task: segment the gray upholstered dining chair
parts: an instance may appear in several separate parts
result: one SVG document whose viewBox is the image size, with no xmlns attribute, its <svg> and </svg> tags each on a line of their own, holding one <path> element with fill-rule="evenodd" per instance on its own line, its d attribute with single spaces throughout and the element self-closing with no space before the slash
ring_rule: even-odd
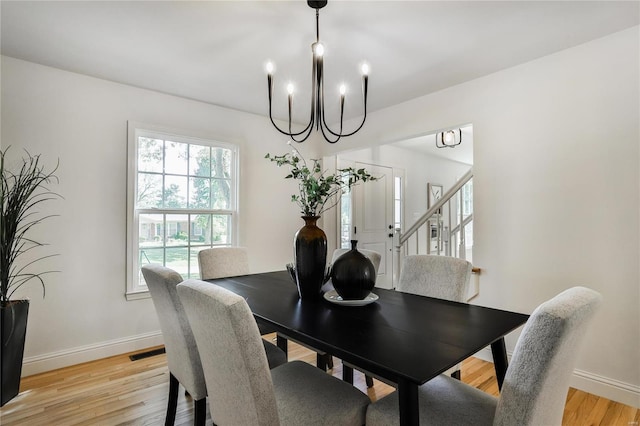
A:
<svg viewBox="0 0 640 426">
<path fill-rule="evenodd" d="M 310 365 L 300 361 L 288 362 L 269 371 L 260 343 L 260 335 L 249 307 L 243 298 L 223 288 L 197 280 L 188 280 L 178 285 L 178 293 L 185 307 L 198 347 L 209 392 L 209 403 L 213 422 L 218 425 L 363 425 L 369 398 L 354 387 Z"/>
<path fill-rule="evenodd" d="M 198 258 L 200 277 L 203 280 L 222 278 L 250 274 L 248 249 L 244 247 L 232 246 L 221 246 L 201 250 L 198 253 Z M 263 321 L 256 320 L 259 328 L 262 335 L 275 332 L 275 329 Z"/>
<path fill-rule="evenodd" d="M 194 337 L 182 304 L 177 293 L 176 286 L 184 280 L 176 271 L 158 264 L 149 264 L 142 267 L 142 272 L 150 292 L 159 320 L 164 342 L 170 376 L 169 396 L 165 424 L 170 425 L 174 424 L 176 412 L 179 384 L 182 384 L 185 389 L 194 400 L 194 425 L 204 425 L 206 417 L 206 401 L 207 391 L 199 355 Z M 263 346 L 267 354 L 270 366 L 274 367 L 286 362 L 286 355 L 278 347 L 263 340 Z"/>
<path fill-rule="evenodd" d="M 223 246 L 200 250 L 198 254 L 200 277 L 202 280 L 222 278 L 250 274 L 248 248 L 235 246 Z M 333 366 L 332 359 L 330 355 L 297 341 L 295 342 L 317 352 L 317 363 L 322 369 L 327 364 L 331 369 Z M 276 331 L 273 327 L 263 321 L 256 319 L 258 326 L 261 335 L 272 333 Z M 277 338 L 280 346 L 285 350 L 287 340 L 293 340 L 288 336 L 279 333 Z"/>
<path fill-rule="evenodd" d="M 375 269 L 376 275 L 378 273 L 381 260 L 381 254 L 377 252 L 372 250 L 362 249 L 357 250 L 371 260 Z M 350 249 L 341 248 L 339 249 L 335 249 L 332 256 L 331 264 L 334 264 L 339 257 L 346 253 L 350 251 Z"/>
<path fill-rule="evenodd" d="M 536 308 L 528 320 L 516 345 L 511 362 L 507 370 L 500 397 L 496 398 L 464 383 L 444 375 L 438 376 L 419 388 L 420 425 L 508 425 L 558 425 L 562 423 L 563 412 L 570 380 L 579 348 L 589 324 L 601 301 L 601 294 L 584 287 L 574 287 L 563 292 Z M 399 424 L 398 402 L 397 393 L 393 392 L 370 406 L 367 412 L 367 426 Z"/>
<path fill-rule="evenodd" d="M 405 257 L 397 287 L 398 291 L 459 302 L 465 302 L 472 271 L 472 264 L 466 260 L 447 256 L 431 255 L 413 255 Z"/>
<path fill-rule="evenodd" d="M 466 260 L 447 256 L 431 255 L 410 255 L 405 257 L 396 290 L 403 292 L 458 302 L 466 302 L 470 279 L 472 272 L 472 264 Z M 446 372 L 460 380 L 460 366 L 458 365 Z"/>
<path fill-rule="evenodd" d="M 248 251 L 246 247 L 228 246 L 221 246 L 200 250 L 198 253 L 198 261 L 201 280 L 222 278 L 243 275 L 250 273 Z"/>
<path fill-rule="evenodd" d="M 377 278 L 381 260 L 381 254 L 373 250 L 361 249 L 357 250 L 367 257 L 372 263 L 374 267 Z M 358 368 L 348 363 L 343 363 L 343 380 L 352 383 L 353 381 L 353 369 Z M 333 251 L 331 264 L 334 264 L 339 257 L 351 250 L 352 249 L 340 248 Z M 368 388 L 373 387 L 374 384 L 371 376 L 365 373 L 365 381 Z"/>
</svg>

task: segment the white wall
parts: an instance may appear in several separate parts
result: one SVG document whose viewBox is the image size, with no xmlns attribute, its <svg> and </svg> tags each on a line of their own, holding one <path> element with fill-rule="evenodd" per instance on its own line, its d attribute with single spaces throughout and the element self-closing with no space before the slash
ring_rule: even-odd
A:
<svg viewBox="0 0 640 426">
<path fill-rule="evenodd" d="M 295 183 L 283 180 L 286 172 L 263 158 L 267 152 L 282 154 L 289 149 L 266 118 L 54 69 L 10 58 L 2 57 L 2 147 L 11 146 L 10 154 L 20 155 L 24 147 L 34 154 L 41 153 L 43 159 L 52 165 L 60 158 L 59 183 L 54 189 L 64 196 L 64 201 L 50 203 L 45 209 L 61 216 L 41 226 L 39 237 L 50 244 L 52 252 L 61 254 L 46 265 L 48 269 L 61 271 L 47 277 L 45 300 L 37 284 L 31 285 L 16 295 L 31 297 L 23 375 L 93 358 L 145 347 L 160 342 L 159 327 L 151 300 L 125 301 L 125 281 L 127 120 L 162 126 L 238 144 L 240 148 L 240 193 L 239 244 L 249 247 L 252 271 L 278 270 L 292 260 L 292 238 L 302 224 L 297 207 L 288 201 L 296 188 Z M 302 150 L 313 148 L 313 144 L 303 144 Z"/>
<path fill-rule="evenodd" d="M 597 316 L 580 354 L 573 383 L 577 387 L 640 407 L 640 249 L 639 204 L 640 189 L 639 30 L 635 27 L 598 40 L 374 113 L 360 133 L 334 146 L 325 145 L 323 155 L 331 155 L 338 151 L 393 141 L 460 123 L 472 123 L 474 131 L 474 264 L 483 269 L 478 304 L 530 313 L 541 302 L 574 285 L 584 285 L 603 293 L 605 303 Z M 508 349 L 512 351 L 517 333 L 508 338 Z"/>
<path fill-rule="evenodd" d="M 414 214 L 424 215 L 427 207 L 427 182 L 442 184 L 445 192 L 454 185 L 457 180 L 469 170 L 470 166 L 457 162 L 434 156 L 424 154 L 391 145 L 384 145 L 340 154 L 340 159 L 357 161 L 386 166 L 405 170 L 405 216 L 407 225 L 411 225 L 414 221 Z"/>
</svg>

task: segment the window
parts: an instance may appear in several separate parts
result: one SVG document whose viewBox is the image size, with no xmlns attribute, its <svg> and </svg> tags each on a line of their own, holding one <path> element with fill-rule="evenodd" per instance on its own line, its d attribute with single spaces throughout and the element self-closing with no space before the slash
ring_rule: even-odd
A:
<svg viewBox="0 0 640 426">
<path fill-rule="evenodd" d="M 141 266 L 148 263 L 158 263 L 178 271 L 185 279 L 199 277 L 197 255 L 200 250 L 214 246 L 235 244 L 237 169 L 237 147 L 231 144 L 179 135 L 174 132 L 159 130 L 153 127 L 129 123 L 129 158 L 130 170 L 128 178 L 128 270 L 127 299 L 142 295 L 147 296 L 147 288 L 140 270 Z"/>
<path fill-rule="evenodd" d="M 350 240 L 352 239 L 351 235 L 352 219 L 352 191 L 341 191 L 340 208 L 340 248 L 350 249 L 351 247 Z M 346 181 L 347 177 L 343 177 L 344 181 Z"/>
<path fill-rule="evenodd" d="M 461 189 L 462 197 L 462 213 L 465 218 L 471 214 L 473 214 L 473 180 L 469 180 Z M 458 206 L 458 215 L 460 215 L 460 209 Z"/>
<path fill-rule="evenodd" d="M 394 198 L 394 229 L 401 229 L 402 223 L 402 177 L 398 176 L 394 176 L 394 190 L 393 194 Z"/>
<path fill-rule="evenodd" d="M 459 200 L 456 211 L 456 218 L 460 218 L 461 212 L 463 220 L 465 220 L 470 216 L 473 215 L 473 179 L 471 179 L 461 188 Z M 474 221 L 472 220 L 467 222 L 467 225 L 463 227 L 464 233 L 465 257 L 468 261 L 472 262 L 473 234 L 473 227 Z M 456 244 L 453 248 L 459 249 Z"/>
</svg>

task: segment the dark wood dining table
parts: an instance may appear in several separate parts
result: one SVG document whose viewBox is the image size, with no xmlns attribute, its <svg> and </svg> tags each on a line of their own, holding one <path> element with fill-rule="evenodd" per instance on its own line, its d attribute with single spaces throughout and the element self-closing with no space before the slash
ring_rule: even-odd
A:
<svg viewBox="0 0 640 426">
<path fill-rule="evenodd" d="M 426 297 L 390 290 L 375 288 L 373 292 L 378 296 L 378 300 L 365 306 L 345 306 L 332 303 L 320 296 L 317 300 L 300 300 L 296 287 L 287 271 L 279 271 L 218 279 L 208 281 L 225 288 L 245 298 L 255 317 L 265 321 L 281 334 L 337 357 L 346 362 L 398 385 L 400 425 L 419 425 L 418 387 L 486 347 L 491 346 L 498 383 L 501 387 L 507 367 L 507 359 L 504 336 L 525 323 L 529 315 L 502 310 Z M 323 292 L 332 289 L 330 282 L 323 287 Z"/>
</svg>

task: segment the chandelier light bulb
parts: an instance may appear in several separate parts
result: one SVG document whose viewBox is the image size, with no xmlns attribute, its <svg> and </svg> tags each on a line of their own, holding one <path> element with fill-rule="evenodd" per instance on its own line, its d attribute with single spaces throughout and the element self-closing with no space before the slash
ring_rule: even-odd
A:
<svg viewBox="0 0 640 426">
<path fill-rule="evenodd" d="M 289 95 L 293 95 L 294 91 L 294 85 L 292 83 L 288 83 L 287 87 L 287 91 Z"/>
<path fill-rule="evenodd" d="M 370 69 L 368 64 L 364 63 L 361 67 L 361 71 L 364 76 L 367 76 L 369 73 Z"/>
<path fill-rule="evenodd" d="M 346 91 L 346 86 L 343 84 L 341 84 L 339 88 L 340 95 L 343 96 L 345 95 Z"/>
<path fill-rule="evenodd" d="M 273 74 L 274 68 L 274 64 L 271 62 L 267 62 L 266 67 L 265 67 L 268 74 L 271 75 Z"/>
<path fill-rule="evenodd" d="M 315 54 L 320 57 L 323 56 L 324 52 L 324 47 L 320 42 L 316 42 L 315 45 Z"/>
</svg>

